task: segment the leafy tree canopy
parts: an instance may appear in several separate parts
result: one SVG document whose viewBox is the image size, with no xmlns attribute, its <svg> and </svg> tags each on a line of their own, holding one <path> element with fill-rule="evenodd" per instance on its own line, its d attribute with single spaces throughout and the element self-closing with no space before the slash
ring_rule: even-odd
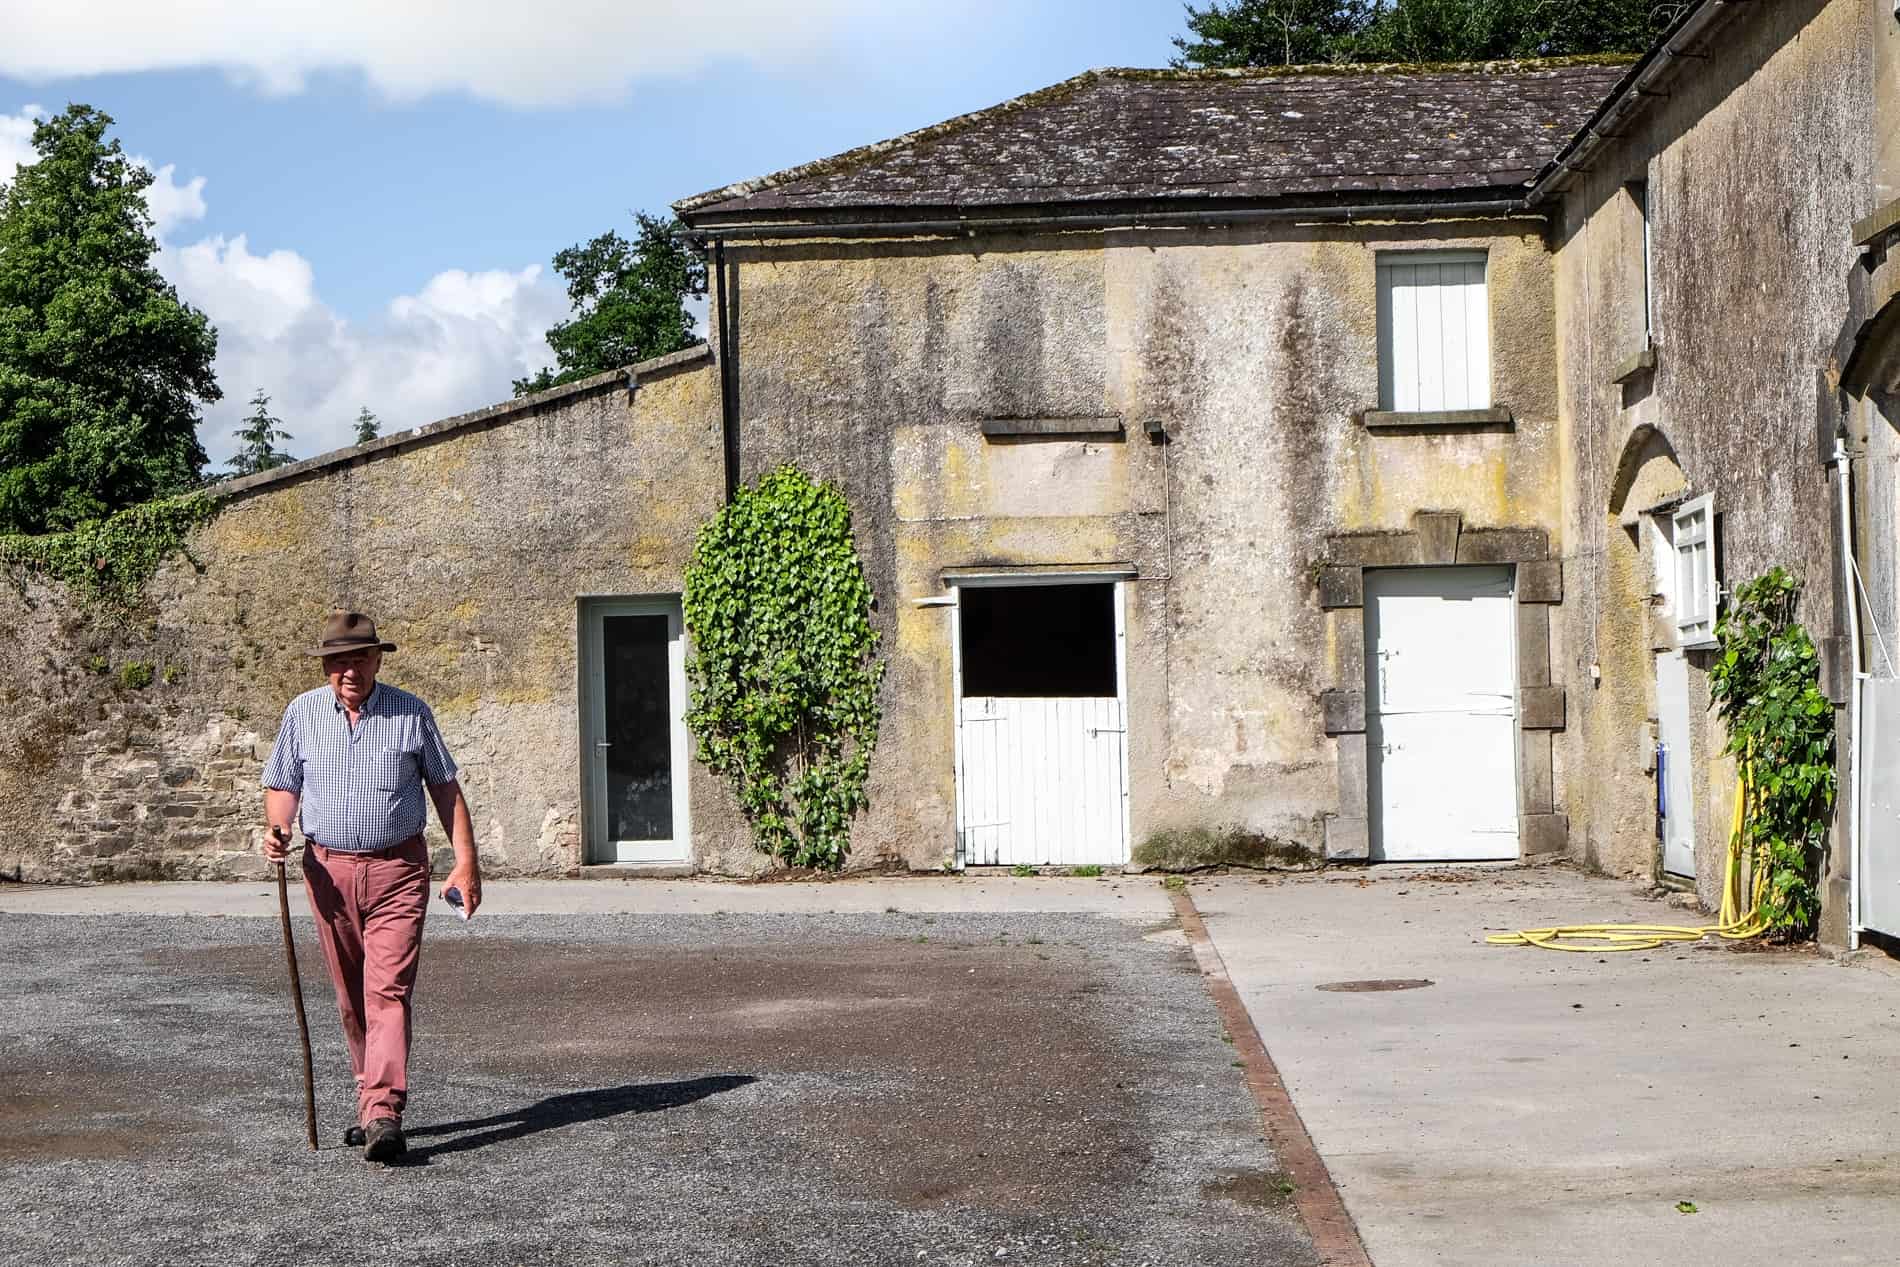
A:
<svg viewBox="0 0 1900 1267">
<path fill-rule="evenodd" d="M 554 268 L 567 282 L 575 316 L 550 328 L 547 339 L 558 365 L 514 382 L 515 395 L 524 395 L 682 349 L 695 342 L 695 320 L 686 307 L 687 299 L 706 295 L 706 271 L 703 259 L 676 235 L 677 220 L 636 213 L 637 235 L 632 242 L 613 231 L 555 254 Z"/>
<path fill-rule="evenodd" d="M 1215 0 L 1203 7 L 1186 4 L 1188 35 L 1174 37 L 1176 67 L 1232 68 L 1245 66 L 1367 62 L 1439 62 L 1639 52 L 1647 48 L 1687 6 L 1680 0 L 1227 0 Z"/>
<path fill-rule="evenodd" d="M 367 443 L 379 437 L 381 424 L 379 418 L 365 406 L 362 406 L 355 421 L 355 434 L 354 443 L 359 445 Z"/>
<path fill-rule="evenodd" d="M 240 441 L 240 449 L 230 462 L 231 473 L 238 476 L 251 474 L 285 465 L 295 460 L 290 454 L 277 448 L 277 442 L 293 439 L 291 434 L 281 429 L 281 420 L 269 413 L 270 397 L 259 388 L 250 402 L 252 411 L 233 433 Z"/>
<path fill-rule="evenodd" d="M 125 156 L 117 139 L 107 140 L 111 117 L 83 104 L 35 125 L 32 142 L 38 157 L 0 189 L 0 532 L 35 533 L 63 530 L 146 500 L 196 488 L 207 457 L 196 435 L 200 405 L 221 398 L 212 370 L 217 334 L 203 313 L 183 302 L 151 263 L 157 248 L 144 192 L 155 177 Z"/>
</svg>

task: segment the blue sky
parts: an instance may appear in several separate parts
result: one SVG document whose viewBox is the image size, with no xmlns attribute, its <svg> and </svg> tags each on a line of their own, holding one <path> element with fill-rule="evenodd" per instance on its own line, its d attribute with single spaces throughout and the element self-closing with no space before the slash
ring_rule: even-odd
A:
<svg viewBox="0 0 1900 1267">
<path fill-rule="evenodd" d="M 162 269 L 219 326 L 223 402 L 207 411 L 206 446 L 218 462 L 231 452 L 229 431 L 255 389 L 269 391 L 301 457 L 344 443 L 357 406 L 366 404 L 397 430 L 506 397 L 510 380 L 548 360 L 540 335 L 567 307 L 549 262 L 556 249 L 630 222 L 630 213 L 977 109 L 1100 65 L 1164 65 L 1183 22 L 1176 0 L 967 0 L 958 6 L 885 0 L 726 0 L 718 7 L 675 0 L 541 0 L 532 7 L 486 0 L 327 0 L 323 3 L 150 5 L 149 0 L 0 1 L 0 181 L 29 153 L 27 112 L 84 100 L 113 114 L 123 146 L 155 168 Z"/>
</svg>

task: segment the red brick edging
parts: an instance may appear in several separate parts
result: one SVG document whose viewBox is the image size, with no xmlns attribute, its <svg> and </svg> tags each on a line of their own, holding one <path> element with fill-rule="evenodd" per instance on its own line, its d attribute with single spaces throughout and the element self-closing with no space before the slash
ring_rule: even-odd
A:
<svg viewBox="0 0 1900 1267">
<path fill-rule="evenodd" d="M 1242 1064 L 1245 1081 L 1257 1104 L 1270 1141 L 1294 1189 L 1295 1206 L 1324 1267 L 1373 1267 L 1326 1165 L 1317 1152 L 1276 1067 L 1208 935 L 1200 914 L 1185 891 L 1175 891 L 1170 896 L 1208 989 Z"/>
</svg>

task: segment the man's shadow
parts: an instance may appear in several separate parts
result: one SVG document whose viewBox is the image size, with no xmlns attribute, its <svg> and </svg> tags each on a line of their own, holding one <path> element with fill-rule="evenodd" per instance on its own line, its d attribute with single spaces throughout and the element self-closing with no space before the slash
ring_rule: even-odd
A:
<svg viewBox="0 0 1900 1267">
<path fill-rule="evenodd" d="M 750 1075 L 725 1074 L 671 1082 L 635 1084 L 570 1092 L 550 1097 L 520 1109 L 488 1117 L 416 1127 L 405 1132 L 409 1138 L 455 1136 L 440 1143 L 410 1149 L 402 1161 L 408 1165 L 426 1165 L 433 1157 L 480 1148 L 544 1131 L 626 1114 L 664 1111 L 754 1083 L 759 1079 Z"/>
</svg>

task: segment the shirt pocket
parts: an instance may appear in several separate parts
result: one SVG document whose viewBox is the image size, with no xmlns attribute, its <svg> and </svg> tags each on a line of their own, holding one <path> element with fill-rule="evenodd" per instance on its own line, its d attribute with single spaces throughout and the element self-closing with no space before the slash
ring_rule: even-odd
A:
<svg viewBox="0 0 1900 1267">
<path fill-rule="evenodd" d="M 398 748 L 384 748 L 377 751 L 371 760 L 369 772 L 373 786 L 378 790 L 394 792 L 404 790 L 413 780 L 417 755 Z"/>
</svg>

